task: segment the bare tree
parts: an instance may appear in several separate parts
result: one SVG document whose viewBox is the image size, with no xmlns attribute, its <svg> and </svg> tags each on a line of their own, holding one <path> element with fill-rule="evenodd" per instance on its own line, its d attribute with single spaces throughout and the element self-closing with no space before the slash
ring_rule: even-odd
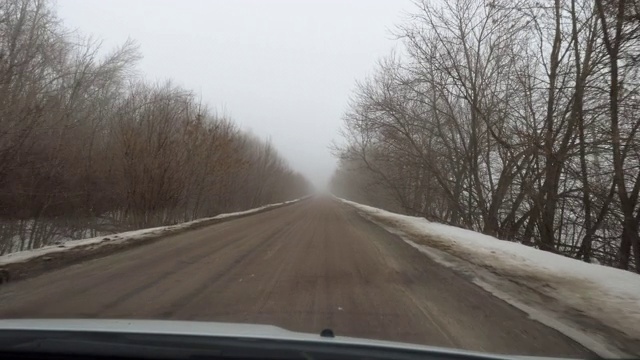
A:
<svg viewBox="0 0 640 360">
<path fill-rule="evenodd" d="M 409 21 L 398 28 L 403 45 L 401 53 L 381 62 L 374 76 L 359 84 L 345 117 L 344 136 L 346 144 L 335 151 L 342 161 L 333 183 L 344 195 L 347 188 L 356 196 L 355 183 L 375 186 L 382 195 L 368 194 L 365 201 L 398 206 L 403 212 L 461 226 L 581 259 L 630 269 L 629 252 L 634 249 L 633 263 L 638 264 L 637 251 L 639 217 L 638 195 L 640 191 L 637 134 L 637 83 L 637 3 L 629 1 L 555 0 L 545 3 L 533 1 L 493 1 L 457 0 L 444 3 L 416 2 L 416 11 Z M 392 193 L 394 201 L 382 201 Z"/>
<path fill-rule="evenodd" d="M 0 254 L 43 246 L 54 241 L 95 235 L 131 228 L 172 223 L 299 197 L 310 190 L 305 179 L 293 172 L 269 142 L 262 141 L 240 131 L 228 120 L 211 113 L 191 92 L 169 83 L 147 84 L 136 75 L 134 66 L 140 55 L 134 42 L 130 41 L 100 57 L 100 43 L 65 30 L 51 4 L 45 0 L 0 0 Z"/>
</svg>

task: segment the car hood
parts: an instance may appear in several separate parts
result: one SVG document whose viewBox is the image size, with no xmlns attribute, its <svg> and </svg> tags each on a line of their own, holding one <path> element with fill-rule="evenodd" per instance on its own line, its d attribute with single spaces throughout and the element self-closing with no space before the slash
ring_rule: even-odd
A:
<svg viewBox="0 0 640 360">
<path fill-rule="evenodd" d="M 142 320 L 88 319 L 9 319 L 0 321 L 0 331 L 16 331 L 21 330 L 40 331 L 91 332 L 114 333 L 172 335 L 208 336 L 222 338 L 277 340 L 333 344 L 353 345 L 377 348 L 398 349 L 424 351 L 453 355 L 466 355 L 481 359 L 514 359 L 527 360 L 559 359 L 546 357 L 490 354 L 446 348 L 397 342 L 340 336 L 330 337 L 323 337 L 318 334 L 291 331 L 272 325 L 214 322 L 192 321 Z"/>
</svg>

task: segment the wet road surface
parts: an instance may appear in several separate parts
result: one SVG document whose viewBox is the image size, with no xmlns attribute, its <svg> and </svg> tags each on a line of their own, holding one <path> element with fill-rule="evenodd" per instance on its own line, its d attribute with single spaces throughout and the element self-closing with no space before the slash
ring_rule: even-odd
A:
<svg viewBox="0 0 640 360">
<path fill-rule="evenodd" d="M 489 294 L 454 271 L 437 264 L 393 235 L 363 218 L 351 207 L 329 198 L 313 198 L 292 205 L 168 237 L 157 242 L 74 265 L 32 278 L 0 286 L 0 318 L 126 318 L 195 320 L 273 324 L 290 330 L 319 333 L 323 328 L 332 328 L 337 335 L 381 339 L 499 353 L 535 355 L 582 357 L 593 356 L 586 349 L 556 331 L 528 318 L 526 314 Z"/>
</svg>

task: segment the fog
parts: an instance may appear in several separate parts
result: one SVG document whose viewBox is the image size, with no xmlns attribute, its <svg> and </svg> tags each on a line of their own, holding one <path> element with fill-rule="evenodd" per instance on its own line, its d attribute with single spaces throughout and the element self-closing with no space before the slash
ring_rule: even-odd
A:
<svg viewBox="0 0 640 360">
<path fill-rule="evenodd" d="M 301 172 L 319 188 L 331 177 L 335 164 L 329 148 L 332 141 L 339 141 L 341 118 L 356 80 L 361 79 L 371 72 L 379 58 L 388 54 L 395 45 L 392 32 L 395 26 L 413 6 L 409 0 L 293 1 L 166 1 L 148 0 L 140 1 L 58 0 L 58 11 L 66 26 L 101 40 L 106 48 L 116 46 L 131 38 L 139 44 L 143 58 L 138 67 L 146 78 L 159 81 L 169 78 L 176 83 L 200 94 L 203 101 L 222 114 L 230 116 L 237 124 L 263 138 L 270 138 L 276 147 L 295 169 Z"/>
</svg>

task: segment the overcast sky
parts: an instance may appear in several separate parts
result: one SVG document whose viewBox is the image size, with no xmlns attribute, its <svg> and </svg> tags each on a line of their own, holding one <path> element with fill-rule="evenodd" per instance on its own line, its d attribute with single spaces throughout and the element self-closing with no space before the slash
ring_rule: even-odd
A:
<svg viewBox="0 0 640 360">
<path fill-rule="evenodd" d="M 397 45 L 390 32 L 413 6 L 410 0 L 293 0 L 286 1 L 248 0 L 173 0 L 57 0 L 58 11 L 66 26 L 102 40 L 107 47 L 113 47 L 132 37 L 139 45 L 143 57 L 138 68 L 149 80 L 173 79 L 177 84 L 201 94 L 202 100 L 220 112 L 229 115 L 237 124 L 263 138 L 270 137 L 277 148 L 294 169 L 301 172 L 317 185 L 325 184 L 336 166 L 328 148 L 332 140 L 339 140 L 338 130 L 341 126 L 341 118 L 356 80 L 363 78 L 373 70 L 378 59 L 386 55 Z"/>
</svg>

